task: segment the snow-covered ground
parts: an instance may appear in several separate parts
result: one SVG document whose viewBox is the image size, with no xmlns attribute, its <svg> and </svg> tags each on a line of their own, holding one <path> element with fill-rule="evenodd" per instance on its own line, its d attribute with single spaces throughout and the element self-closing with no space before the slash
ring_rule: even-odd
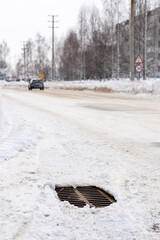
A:
<svg viewBox="0 0 160 240">
<path fill-rule="evenodd" d="M 156 240 L 160 240 L 160 180 L 159 135 L 160 131 L 158 127 L 160 122 L 158 105 L 159 101 L 154 99 L 153 105 L 147 100 L 143 104 L 138 100 L 134 105 L 134 99 L 128 102 L 120 98 L 115 101 L 113 97 L 102 104 L 98 96 L 93 94 L 81 99 L 79 95 L 75 99 L 46 96 L 42 91 L 23 92 L 19 91 L 2 89 L 3 98 L 0 99 L 0 105 L 2 105 L 1 115 L 0 144 L 0 220 L 0 240 L 56 240 L 60 239 L 65 240 Z M 117 202 L 105 208 L 97 209 L 86 207 L 82 209 L 73 206 L 66 202 L 60 202 L 55 191 L 55 185 L 60 186 L 94 185 L 100 187 L 114 195 Z M 100 103 L 102 108 L 98 109 Z"/>
<path fill-rule="evenodd" d="M 128 79 L 123 79 L 118 81 L 116 80 L 109 80 L 111 81 L 106 80 L 98 81 L 94 80 L 82 81 L 69 81 L 57 82 L 49 83 L 48 87 L 54 88 L 80 90 L 88 90 L 106 92 L 110 92 L 130 94 L 142 94 L 159 95 L 160 97 L 160 79 L 152 79 L 144 81 L 143 80 L 139 81 L 131 81 Z"/>
<path fill-rule="evenodd" d="M 95 80 L 75 81 L 61 81 L 49 82 L 45 82 L 45 87 L 47 87 L 51 89 L 57 89 L 82 90 L 86 90 L 102 92 L 112 92 L 124 94 L 143 95 L 158 96 L 159 98 L 160 94 L 160 79 L 155 79 L 143 80 L 137 81 L 139 80 L 131 81 L 128 79 L 122 79 L 118 81 L 116 80 L 105 80 L 99 81 Z M 0 86 L 10 86 L 14 87 L 19 86 L 25 86 L 25 87 L 29 84 L 23 81 L 19 82 L 12 82 L 0 81 Z"/>
<path fill-rule="evenodd" d="M 2 126 L 2 121 L 3 117 L 2 112 L 2 105 L 1 92 L 1 87 L 0 90 L 0 130 Z"/>
</svg>

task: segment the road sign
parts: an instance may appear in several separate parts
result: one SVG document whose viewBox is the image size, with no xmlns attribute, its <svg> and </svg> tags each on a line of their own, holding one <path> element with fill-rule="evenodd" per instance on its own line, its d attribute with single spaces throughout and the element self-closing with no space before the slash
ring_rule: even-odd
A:
<svg viewBox="0 0 160 240">
<path fill-rule="evenodd" d="M 138 65 L 135 67 L 136 71 L 136 72 L 141 73 L 143 71 L 143 67 L 140 65 Z"/>
<path fill-rule="evenodd" d="M 135 61 L 135 64 L 139 64 L 143 63 L 142 59 L 140 55 L 138 55 Z"/>
<path fill-rule="evenodd" d="M 44 79 L 44 74 L 39 74 L 39 78 L 41 79 Z"/>
</svg>

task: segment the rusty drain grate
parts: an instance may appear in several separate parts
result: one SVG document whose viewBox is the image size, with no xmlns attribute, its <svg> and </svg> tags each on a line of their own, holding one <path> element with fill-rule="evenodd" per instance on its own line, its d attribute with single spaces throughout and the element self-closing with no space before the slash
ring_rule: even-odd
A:
<svg viewBox="0 0 160 240">
<path fill-rule="evenodd" d="M 83 187 L 79 187 L 75 188 L 71 187 L 56 187 L 56 191 L 60 200 L 63 201 L 68 201 L 69 203 L 74 205 L 78 207 L 84 207 L 87 203 L 90 207 L 94 207 L 98 208 L 108 206 L 116 201 L 113 196 L 112 196 L 101 189 L 94 186 L 85 186 Z"/>
</svg>

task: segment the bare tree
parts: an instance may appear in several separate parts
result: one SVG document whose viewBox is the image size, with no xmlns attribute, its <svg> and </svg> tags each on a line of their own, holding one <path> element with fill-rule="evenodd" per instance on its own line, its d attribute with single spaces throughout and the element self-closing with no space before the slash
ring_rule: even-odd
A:
<svg viewBox="0 0 160 240">
<path fill-rule="evenodd" d="M 134 20 L 135 24 L 133 31 L 136 33 L 132 40 L 132 45 L 135 49 L 131 58 L 129 52 L 130 46 L 129 13 L 129 0 L 126 7 L 126 1 L 112 0 L 102 0 L 104 5 L 104 16 L 100 16 L 99 12 L 95 6 L 89 10 L 85 7 L 82 8 L 79 15 L 78 28 L 77 26 L 78 32 L 76 41 L 77 43 L 76 54 L 72 54 L 74 47 L 73 34 L 67 35 L 63 43 L 59 45 L 59 60 L 58 60 L 60 68 L 61 76 L 63 75 L 66 80 L 75 78 L 73 72 L 74 66 L 74 61 L 76 64 L 76 68 L 74 72 L 76 72 L 76 78 L 80 76 L 80 79 L 88 79 L 109 78 L 113 79 L 115 76 L 117 79 L 131 76 L 130 75 L 130 63 L 132 58 L 132 77 L 135 74 L 134 61 L 137 56 L 141 55 L 145 63 L 143 68 L 144 68 L 143 78 L 145 79 L 146 75 L 147 67 L 153 72 L 155 72 L 155 64 L 151 67 L 148 59 L 152 57 L 154 63 L 155 63 L 156 55 L 151 52 L 156 52 L 155 44 L 157 44 L 157 27 L 155 19 L 151 20 L 149 14 L 154 15 L 156 11 L 150 12 L 147 13 L 147 3 L 150 0 L 135 0 L 135 9 L 132 20 Z M 153 44 L 154 51 L 150 51 Z M 137 74 L 137 78 L 142 75 Z M 151 39 L 154 35 L 154 41 Z M 157 0 L 155 4 L 159 4 Z M 148 42 L 152 40 L 152 43 Z"/>
<path fill-rule="evenodd" d="M 26 42 L 25 47 L 25 62 L 26 64 L 25 69 L 27 70 L 26 72 L 28 77 L 33 76 L 37 76 L 37 78 L 39 74 L 44 74 L 44 78 L 48 78 L 51 68 L 51 64 L 48 55 L 49 55 L 49 51 L 50 49 L 49 44 L 45 38 L 39 34 L 37 34 L 35 40 L 30 39 Z M 21 57 L 20 57 L 17 63 L 16 68 L 17 76 L 22 75 L 23 75 L 21 69 L 24 68 L 24 61 L 22 60 L 23 56 Z"/>
<path fill-rule="evenodd" d="M 75 31 L 71 30 L 68 34 L 66 39 L 65 39 L 63 47 L 61 52 L 60 59 L 60 72 L 61 78 L 63 78 L 65 80 L 74 80 L 79 79 L 81 74 L 80 70 L 79 53 L 79 43 L 77 35 Z"/>
<path fill-rule="evenodd" d="M 88 63 L 92 65 L 92 75 L 91 73 L 92 78 L 96 79 L 97 78 L 101 78 L 101 68 L 103 64 L 101 53 L 102 44 L 101 35 L 101 30 L 102 26 L 100 16 L 98 9 L 94 6 L 93 6 L 90 11 L 89 14 L 89 24 L 88 29 L 89 27 L 88 42 L 88 47 L 86 47 L 90 49 L 90 59 L 87 60 L 89 60 Z M 86 70 L 87 72 L 87 69 Z"/>
<path fill-rule="evenodd" d="M 83 6 L 80 11 L 79 16 L 79 35 L 80 49 L 81 65 L 81 79 L 86 79 L 86 64 L 85 66 L 86 60 L 85 61 L 86 54 L 86 50 L 87 34 L 87 12 L 88 12 L 86 7 Z"/>
<path fill-rule="evenodd" d="M 32 39 L 29 39 L 26 43 L 26 67 L 27 75 L 29 76 L 33 76 L 34 74 L 34 58 L 35 44 Z"/>
<path fill-rule="evenodd" d="M 16 73 L 17 79 L 21 77 L 21 75 L 22 77 L 24 72 L 23 71 L 24 67 L 22 59 L 19 59 L 16 65 Z"/>
<path fill-rule="evenodd" d="M 2 68 L 6 68 L 8 64 L 7 63 L 7 58 L 9 54 L 10 50 L 6 41 L 3 41 L 0 45 L 0 67 Z"/>
<path fill-rule="evenodd" d="M 48 76 L 50 68 L 50 62 L 48 56 L 48 55 L 50 48 L 48 43 L 45 38 L 38 33 L 36 36 L 35 44 L 35 48 L 34 65 L 36 75 L 41 74 L 39 73 L 44 73 L 45 75 L 45 79 Z"/>
<path fill-rule="evenodd" d="M 128 67 L 126 61 L 126 57 L 125 53 L 128 46 L 124 45 L 123 38 L 125 35 L 125 39 L 128 39 L 127 27 L 125 27 L 125 21 L 123 25 L 123 20 L 129 16 L 128 5 L 123 1 L 115 0 L 109 1 L 111 0 L 102 0 L 104 5 L 105 27 L 105 32 L 107 28 L 106 45 L 107 43 L 106 51 L 109 47 L 109 50 L 107 54 L 106 53 L 107 59 L 107 66 L 108 78 L 112 78 L 115 77 L 119 80 L 119 77 L 123 75 L 123 69 L 129 68 Z"/>
</svg>

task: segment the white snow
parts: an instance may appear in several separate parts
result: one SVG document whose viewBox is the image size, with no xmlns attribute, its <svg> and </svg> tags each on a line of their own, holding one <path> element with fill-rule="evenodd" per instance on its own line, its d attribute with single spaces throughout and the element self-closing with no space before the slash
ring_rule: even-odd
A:
<svg viewBox="0 0 160 240">
<path fill-rule="evenodd" d="M 84 90 L 97 91 L 112 92 L 124 94 L 130 94 L 142 96 L 148 95 L 146 96 L 160 96 L 160 79 L 156 78 L 158 79 L 139 80 L 131 81 L 129 79 L 125 79 L 115 80 L 117 79 L 109 80 L 105 80 L 97 81 L 99 80 L 71 81 L 61 81 L 49 82 L 45 82 L 45 87 L 47 87 L 53 89 L 63 89 Z M 17 82 L 12 82 L 0 81 L 0 86 L 12 86 L 10 87 L 24 86 L 24 87 L 28 86 L 28 83 L 23 81 Z"/>
<path fill-rule="evenodd" d="M 137 95 L 135 94 L 141 95 L 143 94 L 156 95 L 160 96 L 160 79 L 155 79 L 135 81 L 131 81 L 128 79 L 122 79 L 118 81 L 113 79 L 114 80 L 107 81 L 109 80 L 96 81 L 98 80 L 78 81 L 66 81 L 49 83 L 45 84 L 51 88 L 70 89 L 87 90 L 113 92 L 127 94 L 132 94 Z"/>
<path fill-rule="evenodd" d="M 16 156 L 19 152 L 23 151 L 26 149 L 31 147 L 36 144 L 37 141 L 40 136 L 40 133 L 38 129 L 38 133 L 36 127 L 32 122 L 28 121 L 25 119 L 19 114 L 18 113 L 18 109 L 17 109 L 10 105 L 4 104 L 3 105 L 3 111 L 2 108 L 2 99 L 0 96 L 0 162 L 5 161 L 9 158 Z"/>
<path fill-rule="evenodd" d="M 0 80 L 0 87 L 6 86 L 11 87 L 24 86 L 28 86 L 28 83 L 24 81 L 16 81 L 18 82 L 14 81 L 10 81 L 10 82 L 4 80 Z"/>
<path fill-rule="evenodd" d="M 1 87 L 0 89 L 0 130 L 2 127 L 3 116 L 2 113 L 2 104 L 1 91 Z"/>
<path fill-rule="evenodd" d="M 150 125 L 147 121 L 141 126 L 141 115 L 137 115 L 137 127 L 135 131 L 129 127 L 134 113 L 122 114 L 124 122 L 121 122 L 119 133 L 116 119 L 120 120 L 120 113 L 114 113 L 115 123 L 111 117 L 112 112 L 104 115 L 100 112 L 90 112 L 86 109 L 80 108 L 76 111 L 76 105 L 73 100 L 54 99 L 44 96 L 39 97 L 29 92 L 16 94 L 3 89 L 5 98 L 0 98 L 3 112 L 3 123 L 0 132 L 0 196 L 0 240 L 56 240 L 60 239 L 67 240 L 160 240 L 160 174 L 159 149 L 149 145 L 148 141 L 159 142 L 159 129 L 146 128 Z M 114 195 L 117 202 L 103 209 L 98 209 L 86 207 L 80 209 L 71 205 L 67 202 L 60 202 L 55 191 L 55 186 L 62 186 L 93 185 L 100 187 Z M 159 95 L 159 79 L 153 83 L 149 81 L 145 83 L 131 83 L 125 93 L 133 93 L 133 89 L 139 89 L 141 93 L 143 86 L 150 93 L 151 88 L 152 94 Z M 112 89 L 125 89 L 127 81 L 122 82 L 118 81 L 114 83 L 110 81 L 98 83 L 100 87 L 110 85 Z M 65 83 L 46 83 L 50 88 L 61 87 L 66 87 Z M 114 126 L 113 132 L 117 131 L 119 135 L 112 140 L 109 129 Z M 126 149 L 117 137 L 123 136 L 122 140 L 126 139 Z M 143 114 L 148 117 L 148 122 L 152 116 L 147 110 Z M 153 124 L 158 124 L 156 112 L 153 118 Z M 80 83 L 74 82 L 72 86 L 80 88 Z M 151 159 L 149 152 L 154 152 L 155 159 Z M 88 125 L 88 131 L 83 126 L 83 122 Z M 90 131 L 89 124 L 93 127 L 94 131 Z M 61 116 L 66 113 L 66 120 Z M 82 123 L 77 126 L 76 121 Z M 130 136 L 127 140 L 127 131 Z M 153 84 L 156 89 L 152 91 Z M 127 120 L 129 125 L 125 127 Z M 117 148 L 117 142 L 121 145 Z M 88 81 L 89 86 L 93 85 Z M 105 124 L 112 124 L 105 127 Z M 138 150 L 134 149 L 136 145 Z"/>
</svg>

